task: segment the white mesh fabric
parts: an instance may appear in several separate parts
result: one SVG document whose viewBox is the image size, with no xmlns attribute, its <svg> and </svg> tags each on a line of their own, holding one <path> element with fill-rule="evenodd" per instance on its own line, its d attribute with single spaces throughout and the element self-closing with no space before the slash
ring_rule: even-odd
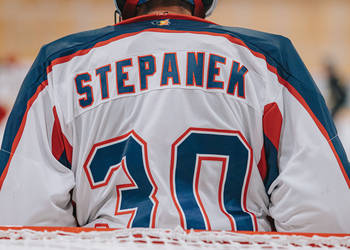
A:
<svg viewBox="0 0 350 250">
<path fill-rule="evenodd" d="M 8 230 L 0 230 L 0 249 L 12 250 L 19 249 L 72 249 L 76 250 L 81 249 L 116 249 L 120 250 L 129 249 L 168 249 L 172 250 L 181 249 L 216 249 L 304 249 L 350 249 L 350 236 L 343 237 L 337 236 L 322 236 L 318 235 L 310 236 L 297 235 L 267 234 L 252 234 L 228 232 L 186 232 L 180 229 L 173 230 L 157 229 L 126 229 L 110 231 L 95 231 L 74 233 L 65 230 L 51 231 L 40 231 L 29 229 L 23 229 L 19 230 L 12 229 Z"/>
</svg>

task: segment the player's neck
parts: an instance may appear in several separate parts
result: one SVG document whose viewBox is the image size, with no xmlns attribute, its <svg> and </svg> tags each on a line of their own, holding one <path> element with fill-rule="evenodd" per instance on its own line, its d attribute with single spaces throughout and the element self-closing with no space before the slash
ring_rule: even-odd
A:
<svg viewBox="0 0 350 250">
<path fill-rule="evenodd" d="M 153 9 L 146 12 L 139 11 L 141 12 L 139 13 L 137 14 L 139 15 L 160 15 L 175 14 L 192 16 L 192 13 L 188 9 L 178 6 L 167 6 L 165 7 L 158 7 Z"/>
</svg>

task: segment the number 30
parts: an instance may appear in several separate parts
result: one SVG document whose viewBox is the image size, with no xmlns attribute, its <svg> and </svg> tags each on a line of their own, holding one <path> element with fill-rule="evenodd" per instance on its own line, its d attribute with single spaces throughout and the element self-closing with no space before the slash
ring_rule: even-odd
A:
<svg viewBox="0 0 350 250">
<path fill-rule="evenodd" d="M 170 188 L 172 199 L 179 214 L 181 226 L 185 229 L 201 229 L 212 230 L 209 211 L 207 211 L 201 197 L 200 185 L 201 175 L 205 167 L 215 168 L 215 171 L 219 171 L 219 183 L 217 197 L 209 197 L 216 200 L 222 217 L 226 218 L 232 230 L 257 230 L 257 224 L 255 215 L 247 210 L 246 203 L 247 190 L 252 168 L 252 150 L 248 143 L 239 131 L 195 128 L 190 128 L 185 132 L 172 144 L 170 168 Z M 136 132 L 132 131 L 125 135 L 95 144 L 91 150 L 84 165 L 84 169 L 92 189 L 99 188 L 107 185 L 115 170 L 122 168 L 129 180 L 129 184 L 117 185 L 117 206 L 115 215 L 131 214 L 127 227 L 155 227 L 155 220 L 159 202 L 156 197 L 158 188 L 151 174 L 151 168 L 148 162 L 147 144 Z M 210 179 L 205 181 L 210 183 Z"/>
</svg>

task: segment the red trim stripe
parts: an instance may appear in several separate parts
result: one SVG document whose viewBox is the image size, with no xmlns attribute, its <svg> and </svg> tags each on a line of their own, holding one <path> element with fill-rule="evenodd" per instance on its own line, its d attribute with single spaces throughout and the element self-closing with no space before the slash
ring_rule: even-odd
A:
<svg viewBox="0 0 350 250">
<path fill-rule="evenodd" d="M 269 103 L 271 104 L 267 104 L 264 108 L 263 123 L 263 131 L 265 136 L 269 139 L 276 149 L 277 153 L 279 149 L 279 147 L 281 130 L 282 126 L 283 118 L 281 113 L 276 103 Z M 261 155 L 260 160 L 257 166 L 260 174 L 263 180 L 266 178 L 268 169 L 266 158 L 265 149 L 264 144 L 261 151 Z"/>
<path fill-rule="evenodd" d="M 10 156 L 5 168 L 0 178 L 0 191 L 7 175 L 11 160 L 16 150 L 23 133 L 27 118 L 28 113 L 31 107 L 40 93 L 43 91 L 48 84 L 47 80 L 44 80 L 38 87 L 36 91 L 32 97 L 31 97 L 27 103 L 27 107 L 20 126 L 19 130 L 18 130 L 12 145 Z"/>
<path fill-rule="evenodd" d="M 63 154 L 65 150 L 66 152 L 67 159 L 71 165 L 72 163 L 72 152 L 73 150 L 71 145 L 65 136 L 62 131 L 57 112 L 55 105 L 53 108 L 54 121 L 55 119 L 54 124 L 52 132 L 52 152 L 54 156 L 58 161 Z"/>
<path fill-rule="evenodd" d="M 282 126 L 282 122 L 283 120 L 282 115 L 276 103 L 272 103 L 267 105 L 266 105 L 264 109 L 263 122 L 263 127 L 264 133 L 269 139 L 272 143 L 278 152 L 279 147 L 281 130 Z"/>
<path fill-rule="evenodd" d="M 59 160 L 64 151 L 64 146 L 61 135 L 61 129 L 57 115 L 55 106 L 53 109 L 54 119 L 54 123 L 52 131 L 52 136 L 51 149 L 53 156 L 57 159 L 55 160 Z"/>
<path fill-rule="evenodd" d="M 128 37 L 136 35 L 145 32 L 175 33 L 186 33 L 206 35 L 221 37 L 225 38 L 229 41 L 235 44 L 246 48 L 255 56 L 262 59 L 266 62 L 267 68 L 268 70 L 276 75 L 280 84 L 287 88 L 290 93 L 296 98 L 309 114 L 312 118 L 322 134 L 327 141 L 336 159 L 347 184 L 350 189 L 350 180 L 347 174 L 339 156 L 330 138 L 326 129 L 318 119 L 311 109 L 307 103 L 295 88 L 287 81 L 282 78 L 278 73 L 277 68 L 269 64 L 265 56 L 261 53 L 252 50 L 241 40 L 228 34 L 223 34 L 211 32 L 197 31 L 190 31 L 168 30 L 163 29 L 159 28 L 150 28 L 137 32 L 121 35 L 117 37 L 114 37 L 108 40 L 97 43 L 92 47 L 88 49 L 80 50 L 76 52 L 71 55 L 58 58 L 52 61 L 48 67 L 46 71 L 51 72 L 53 66 L 70 61 L 73 57 L 84 55 L 94 48 L 101 47 L 112 42 Z"/>
<path fill-rule="evenodd" d="M 268 166 L 267 168 L 266 154 L 264 144 L 261 151 L 261 153 L 260 160 L 257 166 L 261 177 L 263 181 L 266 179 L 267 174 L 267 170 Z"/>
</svg>

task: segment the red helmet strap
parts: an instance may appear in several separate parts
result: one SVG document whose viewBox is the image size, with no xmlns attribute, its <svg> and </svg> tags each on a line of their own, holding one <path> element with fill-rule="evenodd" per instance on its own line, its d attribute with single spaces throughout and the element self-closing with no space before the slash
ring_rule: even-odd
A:
<svg viewBox="0 0 350 250">
<path fill-rule="evenodd" d="M 124 19 L 130 18 L 136 16 L 136 8 L 139 0 L 127 0 L 125 3 L 124 8 L 123 6 L 123 11 L 122 15 Z"/>
<path fill-rule="evenodd" d="M 194 0 L 194 6 L 195 6 L 193 15 L 199 17 L 203 18 L 205 17 L 205 13 L 204 6 L 202 0 Z"/>
</svg>

